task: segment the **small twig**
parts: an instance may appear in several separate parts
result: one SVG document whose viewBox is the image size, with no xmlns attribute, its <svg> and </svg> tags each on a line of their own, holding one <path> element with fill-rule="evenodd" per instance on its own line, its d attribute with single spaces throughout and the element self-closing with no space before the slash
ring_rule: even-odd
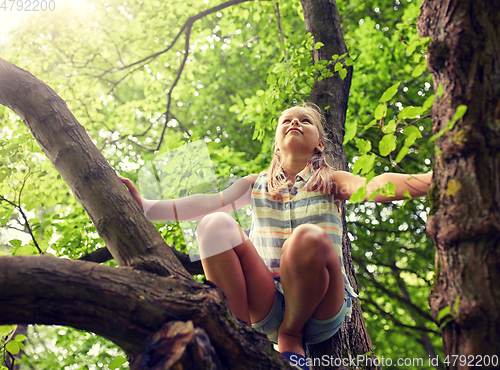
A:
<svg viewBox="0 0 500 370">
<path fill-rule="evenodd" d="M 169 121 L 170 109 L 172 98 L 172 93 L 178 82 L 179 81 L 187 60 L 189 54 L 189 50 L 190 42 L 189 44 L 191 29 L 191 25 L 186 29 L 185 40 L 185 54 L 180 66 L 178 73 L 175 80 L 171 86 L 169 90 L 168 97 L 168 101 L 165 116 L 165 120 L 158 144 L 154 150 L 159 150 L 160 147 L 163 140 L 167 125 Z"/>
<path fill-rule="evenodd" d="M 277 21 L 279 30 L 280 38 L 281 43 L 284 44 L 284 37 L 282 29 L 280 13 L 279 7 L 279 3 L 277 1 L 275 4 L 277 17 Z M 285 48 L 284 50 L 284 54 L 286 57 L 287 52 Z"/>
<path fill-rule="evenodd" d="M 186 133 L 189 137 L 193 136 L 189 133 L 189 131 L 181 122 L 172 112 L 171 114 L 172 118 L 176 120 L 178 122 L 179 126 L 185 134 Z"/>
<path fill-rule="evenodd" d="M 141 65 L 136 68 L 130 71 L 124 75 L 121 79 L 117 81 L 112 83 L 112 88 L 108 91 L 107 95 L 110 95 L 118 85 L 130 75 L 136 71 L 143 68 L 143 65 Z"/>
<path fill-rule="evenodd" d="M 395 325 L 403 327 L 409 329 L 414 330 L 418 330 L 423 332 L 427 332 L 431 333 L 438 334 L 438 332 L 434 330 L 428 328 L 424 326 L 413 326 L 402 323 L 401 321 L 397 319 L 390 313 L 384 310 L 382 307 L 372 300 L 363 298 L 360 298 L 360 301 L 373 305 L 378 311 L 380 313 L 391 320 Z"/>
<path fill-rule="evenodd" d="M 260 39 L 261 38 L 257 35 L 256 35 L 252 37 L 246 41 L 242 44 L 241 43 L 241 47 L 245 47 L 246 46 L 252 42 Z"/>
<path fill-rule="evenodd" d="M 413 125 L 422 120 L 426 118 L 432 117 L 431 116 L 431 114 L 428 114 L 424 116 L 419 118 L 416 120 L 402 127 L 402 129 L 403 129 L 409 126 Z"/>
<path fill-rule="evenodd" d="M 16 208 L 24 219 L 26 228 L 27 228 L 30 235 L 33 241 L 35 246 L 38 250 L 40 254 L 44 254 L 40 247 L 39 246 L 35 238 L 32 230 L 30 226 L 26 215 L 22 209 L 20 205 L 18 205 L 11 201 L 5 198 L 1 195 L 0 196 L 0 201 L 4 201 Z"/>
<path fill-rule="evenodd" d="M 365 3 L 367 2 L 365 1 L 367 0 L 363 1 L 354 7 L 341 19 L 341 24 L 343 23 L 345 19 L 349 18 L 349 17 L 354 10 L 359 7 Z"/>
<path fill-rule="evenodd" d="M 138 64 L 142 64 L 156 58 L 161 55 L 170 51 L 184 32 L 186 29 L 191 28 L 194 22 L 208 15 L 231 6 L 246 2 L 251 0 L 231 0 L 211 8 L 197 14 L 189 18 L 184 24 L 179 31 L 170 45 L 165 49 L 145 57 L 137 61 L 119 68 L 113 68 L 106 71 L 101 75 L 101 77 L 108 73 L 112 72 L 114 70 L 124 70 L 134 66 Z"/>
</svg>

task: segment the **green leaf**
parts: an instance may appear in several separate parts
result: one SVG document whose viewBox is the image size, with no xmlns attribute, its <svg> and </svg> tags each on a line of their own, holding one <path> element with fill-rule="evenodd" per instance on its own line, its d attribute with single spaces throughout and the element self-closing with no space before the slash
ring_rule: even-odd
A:
<svg viewBox="0 0 500 370">
<path fill-rule="evenodd" d="M 359 157 L 356 161 L 353 166 L 353 174 L 357 174 L 358 172 L 362 174 L 364 174 L 372 170 L 374 165 L 375 158 L 376 158 L 375 154 L 371 153 L 373 154 L 365 154 Z"/>
<path fill-rule="evenodd" d="M 19 334 L 15 336 L 15 340 L 19 342 L 22 342 L 28 338 L 26 336 L 22 334 Z"/>
<path fill-rule="evenodd" d="M 385 186 L 380 189 L 380 193 L 386 197 L 394 197 L 395 195 L 396 188 L 394 184 L 390 182 L 386 184 L 385 185 Z"/>
<path fill-rule="evenodd" d="M 347 70 L 344 68 L 342 68 L 339 72 L 339 74 L 342 80 L 344 80 L 345 79 L 347 74 Z"/>
<path fill-rule="evenodd" d="M 368 129 L 373 126 L 377 124 L 378 121 L 374 119 L 375 120 L 370 121 L 370 123 L 369 123 L 363 128 L 362 132 L 366 131 Z"/>
<path fill-rule="evenodd" d="M 5 346 L 5 350 L 13 355 L 15 355 L 19 353 L 20 351 L 20 347 L 19 342 L 18 342 L 14 340 L 10 340 Z"/>
<path fill-rule="evenodd" d="M 433 106 L 433 103 L 435 98 L 435 94 L 432 94 L 427 98 L 422 107 L 423 108 L 427 110 Z"/>
<path fill-rule="evenodd" d="M 23 255 L 27 256 L 30 255 L 34 255 L 38 254 L 38 250 L 34 246 L 30 244 L 26 244 L 26 245 L 21 246 L 14 249 L 11 252 L 12 255 Z"/>
<path fill-rule="evenodd" d="M 28 338 L 26 336 L 22 334 L 19 334 L 15 336 L 15 340 L 19 342 L 22 342 Z"/>
<path fill-rule="evenodd" d="M 441 330 L 450 322 L 454 320 L 454 317 L 450 317 L 446 319 L 439 325 L 440 330 Z"/>
<path fill-rule="evenodd" d="M 426 60 L 424 58 L 424 61 L 415 67 L 411 75 L 414 78 L 416 78 L 420 76 L 424 72 L 427 70 Z"/>
<path fill-rule="evenodd" d="M 405 191 L 403 195 L 405 195 L 403 196 L 409 199 L 413 198 L 412 197 L 408 189 L 406 190 Z"/>
<path fill-rule="evenodd" d="M 362 173 L 363 175 L 371 171 L 372 171 L 376 157 L 376 155 L 372 153 L 373 154 L 366 154 L 366 159 L 365 164 L 361 171 L 361 175 Z"/>
<path fill-rule="evenodd" d="M 458 106 L 453 117 L 453 120 L 457 121 L 457 120 L 462 118 L 465 114 L 467 111 L 467 106 L 465 105 L 461 105 L 459 106 Z"/>
<path fill-rule="evenodd" d="M 355 122 L 350 122 L 346 124 L 346 131 L 343 142 L 343 145 L 346 145 L 349 141 L 353 139 L 356 134 L 357 130 L 357 126 Z"/>
<path fill-rule="evenodd" d="M 356 190 L 351 196 L 349 200 L 350 203 L 358 203 L 363 202 L 365 198 L 367 193 L 366 186 L 363 186 Z"/>
<path fill-rule="evenodd" d="M 324 46 L 324 43 L 320 42 L 316 42 L 314 46 L 315 49 L 319 49 Z"/>
<path fill-rule="evenodd" d="M 371 142 L 367 141 L 369 140 L 360 139 L 356 139 L 356 146 L 359 150 L 361 155 L 362 154 L 365 154 L 370 151 L 372 147 Z"/>
<path fill-rule="evenodd" d="M 420 40 L 416 40 L 409 44 L 406 50 L 406 53 L 409 57 L 412 54 L 421 43 Z"/>
<path fill-rule="evenodd" d="M 392 99 L 395 95 L 397 92 L 401 82 L 397 82 L 397 83 L 388 88 L 382 95 L 380 99 L 379 98 L 379 102 L 383 103 L 388 101 Z"/>
<path fill-rule="evenodd" d="M 454 308 L 454 312 L 455 312 L 457 316 L 458 314 L 459 307 L 460 295 L 457 295 L 457 296 L 454 303 L 453 308 Z"/>
<path fill-rule="evenodd" d="M 366 183 L 367 184 L 375 177 L 375 173 L 373 170 L 371 171 L 365 175 Z"/>
<path fill-rule="evenodd" d="M 420 131 L 417 127 L 413 126 L 408 126 L 403 129 L 403 134 L 409 137 L 412 136 L 416 136 L 414 137 L 421 138 L 422 136 Z"/>
<path fill-rule="evenodd" d="M 400 150 L 398 154 L 395 159 L 395 162 L 398 163 L 407 155 L 409 150 L 410 146 L 406 145 L 406 142 L 405 144 Z"/>
<path fill-rule="evenodd" d="M 396 141 L 393 134 L 385 134 L 379 143 L 379 147 L 380 155 L 382 156 L 386 156 L 396 149 Z"/>
<path fill-rule="evenodd" d="M 109 368 L 112 370 L 120 368 L 121 366 L 127 362 L 127 359 L 124 357 L 117 357 L 109 364 Z"/>
<path fill-rule="evenodd" d="M 410 107 L 406 107 L 398 114 L 398 118 L 401 120 L 414 118 L 422 114 L 427 109 L 423 109 L 423 107 L 418 107 L 408 106 Z"/>
<path fill-rule="evenodd" d="M 17 248 L 21 246 L 22 241 L 17 239 L 13 239 L 8 242 L 15 247 L 17 247 Z"/>
<path fill-rule="evenodd" d="M 437 94 L 439 98 L 441 98 L 444 92 L 444 89 L 442 85 L 439 85 L 437 89 Z"/>
<path fill-rule="evenodd" d="M 374 115 L 376 120 L 379 120 L 386 116 L 387 112 L 387 106 L 385 103 L 381 103 L 375 108 Z"/>
<path fill-rule="evenodd" d="M 373 201 L 378 194 L 380 193 L 380 189 L 377 189 L 377 190 L 371 193 L 368 199 L 369 201 Z"/>
<path fill-rule="evenodd" d="M 440 322 L 441 322 L 442 319 L 448 315 L 452 314 L 451 313 L 451 307 L 447 306 L 443 308 L 439 311 L 439 312 L 437 316 L 437 321 Z"/>
<path fill-rule="evenodd" d="M 390 120 L 387 125 L 386 125 L 382 128 L 382 132 L 387 134 L 390 133 L 394 133 L 396 130 L 397 125 L 395 120 Z"/>
<path fill-rule="evenodd" d="M 3 325 L 1 326 L 0 327 L 0 338 L 2 338 L 10 334 L 10 332 L 16 329 L 17 327 L 17 325 Z"/>
<path fill-rule="evenodd" d="M 429 141 L 433 141 L 436 139 L 440 137 L 446 132 L 452 129 L 458 119 L 462 118 L 465 114 L 467 110 L 467 106 L 463 105 L 459 105 L 461 106 L 458 106 L 455 112 L 453 117 L 444 128 L 430 138 Z"/>
<path fill-rule="evenodd" d="M 354 164 L 353 167 L 352 173 L 355 175 L 359 173 L 364 166 L 366 162 L 366 156 L 363 155 L 359 157 Z"/>
</svg>

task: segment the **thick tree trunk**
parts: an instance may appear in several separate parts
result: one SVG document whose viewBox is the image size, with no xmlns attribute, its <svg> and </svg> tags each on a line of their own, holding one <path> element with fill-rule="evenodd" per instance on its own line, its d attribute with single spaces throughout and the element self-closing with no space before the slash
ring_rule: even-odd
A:
<svg viewBox="0 0 500 370">
<path fill-rule="evenodd" d="M 330 162 L 335 169 L 347 171 L 348 167 L 347 159 L 343 142 L 349 93 L 352 75 L 352 67 L 347 67 L 347 75 L 343 80 L 337 72 L 331 77 L 315 82 L 309 100 L 323 108 L 330 107 L 326 110 L 327 130 L 330 141 L 326 149 L 329 156 Z M 359 300 L 355 299 L 353 303 L 353 311 L 351 319 L 347 319 L 337 334 L 329 340 L 314 346 L 310 350 L 311 358 L 319 359 L 326 354 L 333 359 L 356 359 L 358 355 L 368 354 L 369 361 L 349 362 L 349 368 L 357 369 L 358 365 L 368 369 L 380 367 L 376 366 L 365 366 L 377 363 L 374 356 L 371 341 L 363 318 Z M 325 46 L 313 50 L 313 63 L 323 60 L 330 60 L 334 54 L 341 55 L 348 52 L 341 30 L 341 24 L 336 2 L 332 0 L 301 0 L 304 14 L 306 30 L 312 34 L 315 42 L 321 42 Z M 345 267 L 352 286 L 356 289 L 357 285 L 351 255 L 351 246 L 346 225 L 345 214 L 345 201 L 342 206 L 343 234 L 343 255 Z M 317 365 L 314 369 L 331 368 L 338 368 L 338 366 L 332 366 L 332 361 L 326 361 Z"/>
<path fill-rule="evenodd" d="M 437 148 L 433 187 L 430 194 L 433 215 L 428 219 L 427 230 L 437 246 L 436 261 L 436 283 L 430 298 L 431 312 L 436 321 L 440 312 L 450 311 L 441 321 L 445 355 L 466 355 L 466 365 L 450 357 L 450 368 L 468 368 L 475 364 L 486 366 L 486 357 L 500 354 L 500 217 L 500 0 L 428 0 L 423 2 L 418 24 L 420 34 L 431 38 L 428 50 L 428 65 L 433 74 L 435 89 L 444 93 L 436 98 L 432 112 L 434 134 L 444 130 L 444 134 L 436 140 Z M 447 130 L 447 126 L 460 105 L 467 105 L 467 113 Z"/>
<path fill-rule="evenodd" d="M 220 289 L 195 282 L 183 267 L 151 223 L 146 220 L 142 212 L 107 162 L 57 94 L 45 84 L 26 71 L 0 59 L 0 104 L 6 105 L 20 115 L 44 151 L 88 212 L 110 252 L 122 267 L 112 268 L 85 261 L 74 261 L 47 256 L 0 256 L 0 324 L 30 324 L 35 323 L 65 325 L 95 332 L 117 343 L 129 354 L 134 370 L 145 369 L 186 367 L 233 369 L 272 369 L 291 368 L 287 361 L 274 351 L 266 338 L 235 318 L 230 312 Z"/>
</svg>

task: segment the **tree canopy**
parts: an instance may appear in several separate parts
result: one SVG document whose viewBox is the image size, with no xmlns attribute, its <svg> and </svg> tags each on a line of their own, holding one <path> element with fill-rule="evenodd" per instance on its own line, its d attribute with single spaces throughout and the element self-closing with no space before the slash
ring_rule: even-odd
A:
<svg viewBox="0 0 500 370">
<path fill-rule="evenodd" d="M 58 93 L 115 170 L 137 182 L 139 169 L 159 156 L 186 143 L 203 140 L 208 147 L 216 176 L 223 180 L 263 171 L 269 165 L 274 128 L 280 111 L 308 99 L 315 79 L 329 77 L 325 63 L 312 63 L 311 50 L 322 49 L 306 32 L 300 1 L 277 2 L 232 0 L 225 3 L 197 0 L 157 2 L 143 1 L 94 3 L 86 1 L 57 4 L 55 10 L 28 15 L 1 48 L 3 58 L 35 75 Z M 349 55 L 332 56 L 333 71 L 342 77 L 348 67 L 353 67 L 344 142 L 351 171 L 368 177 L 387 171 L 411 173 L 431 171 L 434 158 L 429 114 L 434 96 L 426 66 L 427 39 L 420 39 L 415 27 L 421 1 L 393 0 L 356 2 L 347 0 L 337 2 Z M 434 248 L 424 229 L 430 209 L 425 198 L 380 205 L 353 201 L 348 205 L 347 218 L 363 313 L 376 355 L 388 358 L 426 358 L 443 353 L 439 329 L 430 316 L 427 300 L 434 278 Z M 0 224 L 2 232 L 1 253 L 16 255 L 48 254 L 75 260 L 105 246 L 89 217 L 33 139 L 19 117 L 4 107 L 0 107 L 2 126 L 0 133 Z M 39 368 L 58 362 L 68 369 L 119 368 L 126 360 L 115 345 L 98 337 L 69 328 L 35 327 L 29 329 L 27 336 L 8 342 L 5 350 L 16 353 L 15 343 L 26 344 L 22 364 Z M 154 224 L 167 243 L 185 252 L 184 238 L 178 223 Z M 0 336 L 8 335 L 12 328 L 1 327 Z"/>
</svg>

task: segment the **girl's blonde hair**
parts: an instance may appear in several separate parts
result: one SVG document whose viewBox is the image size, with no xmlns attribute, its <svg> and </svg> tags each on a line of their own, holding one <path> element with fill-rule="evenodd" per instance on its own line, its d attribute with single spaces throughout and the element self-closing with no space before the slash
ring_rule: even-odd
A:
<svg viewBox="0 0 500 370">
<path fill-rule="evenodd" d="M 316 191 L 325 194 L 331 193 L 333 188 L 333 168 L 327 163 L 326 158 L 325 151 L 317 151 L 309 160 L 307 165 L 311 166 L 314 173 L 307 188 L 308 191 Z M 273 145 L 274 154 L 269 167 L 267 171 L 268 177 L 267 185 L 269 194 L 274 198 L 278 198 L 280 192 L 288 187 L 288 183 L 282 166 L 283 162 L 283 158 L 280 151 L 274 150 L 276 143 L 276 139 Z M 280 117 L 287 113 L 291 108 L 300 107 L 307 109 L 313 116 L 314 123 L 318 129 L 320 139 L 326 143 L 328 140 L 324 127 L 326 120 L 321 109 L 316 105 L 312 103 L 306 103 L 289 108 L 282 112 Z M 305 190 L 305 186 L 298 191 Z"/>
</svg>

